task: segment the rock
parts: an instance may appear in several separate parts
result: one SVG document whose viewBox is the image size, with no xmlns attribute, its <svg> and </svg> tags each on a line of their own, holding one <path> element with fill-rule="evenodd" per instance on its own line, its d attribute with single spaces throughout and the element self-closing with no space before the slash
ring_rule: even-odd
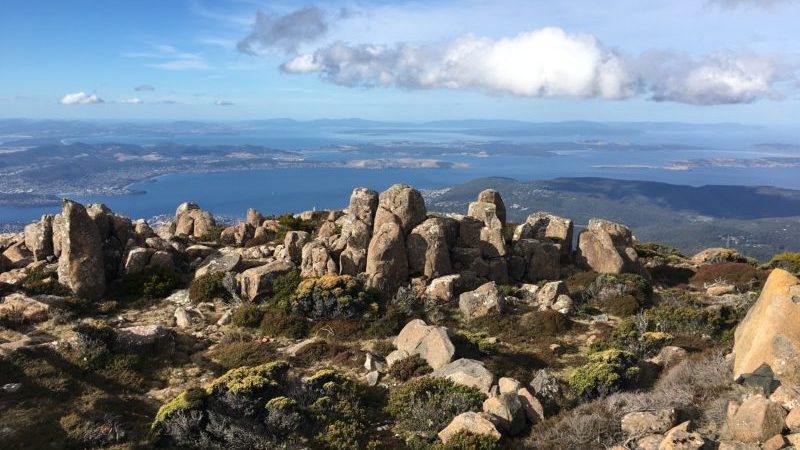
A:
<svg viewBox="0 0 800 450">
<path fill-rule="evenodd" d="M 387 366 L 386 362 L 381 358 L 368 352 L 366 354 L 364 366 L 367 371 L 373 371 L 386 372 Z"/>
<path fill-rule="evenodd" d="M 800 408 L 793 408 L 788 414 L 785 419 L 786 428 L 787 427 L 791 433 L 796 433 L 800 432 Z"/>
<path fill-rule="evenodd" d="M 40 261 L 45 260 L 49 257 L 54 255 L 53 242 L 53 215 L 43 215 L 39 222 L 26 225 L 24 229 L 24 241 L 27 248 L 33 255 L 34 261 Z"/>
<path fill-rule="evenodd" d="M 483 411 L 496 419 L 495 421 L 501 430 L 512 436 L 518 435 L 524 430 L 525 424 L 525 413 L 522 405 L 516 393 L 508 393 L 488 398 L 483 402 Z"/>
<path fill-rule="evenodd" d="M 292 262 L 298 265 L 301 264 L 303 256 L 303 248 L 310 240 L 310 234 L 304 231 L 290 231 L 286 233 L 284 240 L 284 247 L 288 255 Z"/>
<path fill-rule="evenodd" d="M 655 357 L 649 361 L 665 368 L 669 368 L 675 366 L 686 358 L 688 354 L 686 350 L 680 347 L 674 346 L 664 346 Z"/>
<path fill-rule="evenodd" d="M 264 216 L 254 208 L 248 208 L 246 215 L 246 223 L 255 229 L 255 228 L 259 228 L 264 220 Z"/>
<path fill-rule="evenodd" d="M 186 247 L 185 252 L 188 257 L 193 260 L 197 258 L 204 259 L 216 252 L 215 248 L 200 244 L 195 244 L 190 246 Z"/>
<path fill-rule="evenodd" d="M 560 296 L 569 293 L 565 282 L 561 281 L 552 281 L 544 284 L 538 291 L 536 295 L 536 302 L 540 307 L 551 308 L 556 302 Z"/>
<path fill-rule="evenodd" d="M 723 248 L 708 248 L 694 255 L 691 259 L 692 263 L 699 265 L 711 264 L 725 262 L 737 262 L 744 263 L 748 262 L 747 258 L 735 249 Z"/>
<path fill-rule="evenodd" d="M 59 282 L 68 287 L 79 297 L 91 300 L 98 300 L 103 296 L 106 287 L 105 270 L 102 245 L 100 234 L 94 222 L 90 217 L 83 206 L 75 202 L 64 199 L 62 203 L 62 219 L 60 235 L 61 239 L 60 247 L 61 251 L 58 268 Z"/>
<path fill-rule="evenodd" d="M 600 273 L 620 273 L 627 272 L 644 274 L 635 251 L 632 246 L 633 242 L 631 231 L 623 225 L 602 219 L 591 219 L 586 230 L 580 233 L 578 240 L 578 250 L 579 254 L 578 261 L 584 266 Z"/>
<path fill-rule="evenodd" d="M 450 339 L 446 328 L 442 327 L 432 327 L 417 347 L 416 352 L 435 370 L 440 368 L 451 362 L 455 352 L 455 348 Z"/>
<path fill-rule="evenodd" d="M 757 444 L 747 444 L 735 441 L 720 441 L 717 450 L 761 450 L 761 447 Z"/>
<path fill-rule="evenodd" d="M 228 253 L 226 254 L 214 254 L 207 257 L 201 264 L 195 273 L 195 278 L 214 273 L 224 273 L 237 271 L 241 268 L 242 262 L 242 256 L 237 253 Z"/>
<path fill-rule="evenodd" d="M 229 310 L 225 311 L 216 323 L 218 326 L 222 326 L 227 325 L 230 323 L 233 315 L 233 311 Z"/>
<path fill-rule="evenodd" d="M 405 352 L 407 356 L 415 353 L 416 349 L 432 328 L 420 319 L 413 319 L 406 324 L 394 340 L 393 345 L 399 350 Z"/>
<path fill-rule="evenodd" d="M 485 393 L 488 393 L 492 386 L 494 378 L 492 374 L 488 371 L 480 361 L 463 358 L 454 361 L 432 372 L 429 376 L 436 377 L 446 378 L 458 384 L 475 387 Z"/>
<path fill-rule="evenodd" d="M 387 367 L 391 368 L 395 363 L 404 359 L 410 356 L 410 354 L 403 350 L 397 350 L 390 352 L 386 357 L 386 361 Z"/>
<path fill-rule="evenodd" d="M 29 251 L 23 242 L 19 242 L 2 251 L 2 253 L 9 267 L 14 268 L 24 268 L 34 262 L 33 254 Z"/>
<path fill-rule="evenodd" d="M 187 328 L 191 327 L 192 323 L 191 322 L 191 318 L 187 310 L 182 307 L 177 307 L 174 313 L 174 317 L 176 322 L 176 326 L 180 328 Z"/>
<path fill-rule="evenodd" d="M 159 267 L 163 269 L 170 270 L 175 270 L 175 266 L 173 258 L 171 254 L 165 251 L 156 251 L 151 255 L 148 265 L 150 267 Z"/>
<path fill-rule="evenodd" d="M 544 408 L 541 403 L 531 392 L 528 388 L 522 387 L 516 392 L 524 409 L 527 418 L 530 423 L 535 424 L 541 422 L 545 417 L 545 413 Z"/>
<path fill-rule="evenodd" d="M 380 373 L 377 371 L 370 371 L 366 376 L 366 380 L 368 385 L 372 387 L 377 386 L 378 383 L 380 379 Z"/>
<path fill-rule="evenodd" d="M 523 281 L 532 282 L 536 282 L 541 280 L 556 279 L 560 278 L 560 261 L 562 257 L 559 248 L 552 243 L 531 239 L 522 239 L 514 242 L 512 252 L 512 261 L 516 261 L 514 268 L 511 272 L 512 278 Z"/>
<path fill-rule="evenodd" d="M 788 441 L 783 435 L 777 434 L 764 442 L 761 446 L 761 450 L 779 450 L 784 448 L 789 445 Z"/>
<path fill-rule="evenodd" d="M 568 295 L 562 294 L 557 297 L 555 303 L 551 307 L 551 309 L 559 312 L 566 315 L 572 311 L 573 307 L 573 300 Z"/>
<path fill-rule="evenodd" d="M 753 305 L 735 331 L 734 355 L 734 379 L 745 373 L 753 372 L 764 363 L 769 365 L 780 380 L 787 383 L 800 384 L 800 329 L 797 325 L 800 320 L 800 280 L 785 270 L 775 268 L 770 274 L 757 302 Z"/>
<path fill-rule="evenodd" d="M 295 270 L 295 265 L 290 261 L 282 260 L 278 260 L 245 271 L 240 275 L 239 280 L 240 288 L 242 296 L 250 301 L 254 301 L 260 297 L 272 293 L 272 283 L 275 278 Z"/>
<path fill-rule="evenodd" d="M 442 442 L 446 443 L 455 435 L 460 432 L 467 432 L 475 434 L 492 436 L 499 441 L 501 434 L 485 414 L 473 412 L 466 412 L 457 416 L 442 430 L 438 433 L 438 437 Z"/>
<path fill-rule="evenodd" d="M 366 188 L 360 187 L 353 190 L 350 197 L 349 205 L 347 209 L 347 214 L 351 216 L 358 221 L 363 223 L 370 227 L 373 225 L 376 212 L 378 207 L 379 199 L 378 193 Z"/>
<path fill-rule="evenodd" d="M 727 418 L 728 428 L 731 433 L 737 440 L 747 443 L 764 441 L 776 434 L 780 434 L 785 425 L 786 411 L 777 403 L 771 401 L 760 395 L 752 395 L 744 400 L 741 405 L 735 402 L 730 402 L 728 406 Z"/>
<path fill-rule="evenodd" d="M 303 340 L 295 344 L 290 345 L 280 350 L 291 357 L 295 357 L 303 352 L 306 348 L 310 348 L 309 346 L 315 345 L 321 342 L 325 342 L 324 340 L 317 337 L 312 337 Z"/>
<path fill-rule="evenodd" d="M 699 450 L 704 447 L 705 442 L 701 435 L 695 432 L 688 431 L 689 422 L 685 422 L 668 431 L 659 446 L 657 450 Z"/>
<path fill-rule="evenodd" d="M 146 347 L 162 350 L 166 347 L 174 345 L 174 336 L 171 330 L 160 325 L 139 325 L 141 326 L 125 327 L 117 330 L 117 348 L 122 351 L 143 351 Z"/>
<path fill-rule="evenodd" d="M 334 246 L 338 250 L 342 250 L 339 259 L 340 274 L 356 275 L 366 270 L 367 256 L 367 251 L 373 232 L 373 227 L 375 216 L 378 206 L 378 194 L 374 191 L 364 188 L 356 188 L 351 195 L 347 213 L 342 220 L 342 230 L 339 238 Z"/>
<path fill-rule="evenodd" d="M 211 232 L 216 225 L 214 218 L 210 213 L 201 209 L 198 205 L 191 203 L 183 203 L 177 208 L 175 216 L 175 234 L 180 235 L 198 237 L 202 237 Z"/>
<path fill-rule="evenodd" d="M 769 398 L 772 401 L 781 404 L 787 411 L 791 411 L 800 406 L 800 389 L 796 386 L 788 384 L 783 384 L 776 388 Z"/>
<path fill-rule="evenodd" d="M 659 446 L 664 439 L 664 434 L 652 434 L 643 437 L 636 440 L 636 450 L 658 450 Z"/>
<path fill-rule="evenodd" d="M 756 389 L 760 389 L 765 396 L 770 396 L 780 384 L 780 381 L 776 379 L 774 374 L 769 365 L 765 363 L 760 366 L 754 372 L 740 375 L 735 381 L 740 384 Z"/>
<path fill-rule="evenodd" d="M 502 312 L 504 305 L 504 298 L 500 293 L 495 282 L 489 282 L 472 291 L 461 294 L 459 298 L 459 309 L 466 319 L 470 320 L 492 314 L 498 314 Z"/>
<path fill-rule="evenodd" d="M 376 233 L 384 224 L 391 223 L 395 223 L 398 219 L 402 237 L 407 236 L 415 227 L 426 219 L 427 212 L 424 200 L 420 192 L 410 186 L 402 184 L 395 184 L 379 195 L 379 200 L 374 222 L 374 228 L 373 232 Z"/>
<path fill-rule="evenodd" d="M 452 273 L 452 267 L 450 259 L 450 252 L 448 246 L 444 219 L 432 217 L 417 225 L 406 238 L 406 245 L 410 275 L 423 275 L 429 278 L 440 277 Z"/>
<path fill-rule="evenodd" d="M 500 394 L 512 393 L 516 394 L 519 390 L 523 388 L 523 384 L 513 378 L 505 377 L 501 377 L 497 383 Z"/>
<path fill-rule="evenodd" d="M 569 259 L 572 250 L 573 232 L 574 227 L 573 222 L 569 219 L 551 214 L 546 212 L 538 212 L 528 216 L 526 222 L 516 227 L 513 240 L 517 241 L 521 239 L 533 239 L 541 241 L 548 241 L 557 246 L 562 259 Z"/>
<path fill-rule="evenodd" d="M 788 442 L 796 448 L 800 448 L 800 433 L 794 433 L 792 434 L 786 435 L 786 438 Z"/>
<path fill-rule="evenodd" d="M 733 284 L 722 283 L 720 284 L 715 284 L 711 286 L 706 289 L 706 294 L 710 296 L 724 296 L 722 295 L 732 294 L 736 292 L 736 288 Z"/>
<path fill-rule="evenodd" d="M 403 230 L 397 219 L 389 222 L 386 218 L 384 223 L 378 226 L 376 218 L 376 228 L 370 242 L 367 254 L 366 271 L 368 278 L 368 286 L 379 290 L 385 294 L 393 295 L 408 277 L 408 265 Z"/>
<path fill-rule="evenodd" d="M 323 243 L 315 240 L 304 245 L 302 251 L 301 276 L 305 278 L 310 277 L 319 277 L 330 274 L 338 274 L 336 264 Z"/>
<path fill-rule="evenodd" d="M 449 303 L 454 300 L 457 289 L 461 282 L 462 276 L 459 274 L 453 274 L 433 279 L 425 291 L 425 296 L 429 299 L 442 303 Z"/>
<path fill-rule="evenodd" d="M 536 374 L 530 384 L 536 398 L 540 400 L 545 411 L 548 416 L 555 414 L 562 403 L 564 395 L 564 383 L 547 369 L 541 369 Z"/>
<path fill-rule="evenodd" d="M 18 322 L 31 323 L 35 323 L 47 320 L 49 316 L 49 305 L 19 293 L 12 293 L 2 298 L 2 303 L 0 303 L 0 322 L 11 323 Z"/>
<path fill-rule="evenodd" d="M 653 411 L 632 412 L 624 415 L 621 421 L 621 430 L 630 436 L 639 436 L 647 434 L 661 433 L 662 434 L 667 432 L 675 425 L 676 417 L 676 411 L 672 408 Z"/>
</svg>

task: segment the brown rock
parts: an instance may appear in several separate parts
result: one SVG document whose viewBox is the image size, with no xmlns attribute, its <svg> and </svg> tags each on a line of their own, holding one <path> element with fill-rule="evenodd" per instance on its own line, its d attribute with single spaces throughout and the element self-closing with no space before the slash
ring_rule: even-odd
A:
<svg viewBox="0 0 800 450">
<path fill-rule="evenodd" d="M 455 348 L 450 339 L 446 328 L 442 327 L 431 327 L 429 331 L 416 348 L 415 352 L 419 354 L 434 370 L 443 367 L 452 361 L 455 352 Z"/>
<path fill-rule="evenodd" d="M 764 363 L 770 366 L 778 379 L 785 383 L 800 384 L 800 329 L 797 325 L 800 320 L 800 280 L 783 269 L 774 269 L 769 276 L 758 300 L 750 309 L 735 331 L 734 359 L 734 379 L 745 373 L 751 373 Z"/>
<path fill-rule="evenodd" d="M 408 265 L 403 230 L 399 223 L 399 219 L 395 218 L 394 221 L 385 220 L 379 227 L 376 219 L 376 228 L 370 242 L 367 254 L 366 272 L 369 278 L 368 285 L 392 296 L 408 277 Z"/>
<path fill-rule="evenodd" d="M 319 241 L 311 241 L 303 246 L 302 252 L 301 273 L 301 277 L 319 277 L 330 274 L 337 274 L 336 264 L 324 244 Z"/>
<path fill-rule="evenodd" d="M 16 322 L 35 323 L 47 320 L 49 315 L 49 305 L 19 293 L 15 293 L 5 296 L 0 304 L 0 321 L 11 323 Z"/>
<path fill-rule="evenodd" d="M 243 296 L 249 300 L 254 301 L 261 296 L 272 294 L 272 283 L 275 278 L 279 276 L 295 270 L 295 266 L 291 261 L 281 260 L 271 262 L 264 265 L 246 270 L 239 277 L 240 288 Z"/>
<path fill-rule="evenodd" d="M 286 250 L 287 254 L 293 263 L 300 265 L 303 258 L 303 248 L 310 240 L 310 234 L 304 231 L 290 231 L 286 233 L 284 240 L 284 247 Z"/>
<path fill-rule="evenodd" d="M 432 372 L 429 376 L 436 377 L 446 378 L 458 384 L 475 387 L 485 393 L 489 392 L 492 386 L 494 378 L 492 374 L 488 371 L 480 361 L 464 358 L 454 361 Z"/>
<path fill-rule="evenodd" d="M 761 395 L 751 395 L 741 405 L 731 402 L 728 407 L 727 420 L 729 430 L 736 439 L 746 443 L 763 442 L 782 431 L 785 425 L 786 412 L 780 405 L 765 398 Z"/>
<path fill-rule="evenodd" d="M 579 262 L 584 266 L 600 273 L 620 273 L 627 272 L 644 274 L 635 251 L 632 247 L 632 235 L 629 229 L 623 225 L 602 219 L 591 219 L 586 230 L 579 235 L 578 242 Z"/>
<path fill-rule="evenodd" d="M 417 225 L 406 238 L 406 245 L 410 275 L 423 275 L 429 278 L 435 278 L 450 274 L 452 270 L 444 220 L 440 218 L 432 217 Z"/>
<path fill-rule="evenodd" d="M 53 215 L 43 215 L 39 222 L 26 225 L 24 229 L 25 245 L 28 250 L 32 252 L 34 260 L 38 261 L 45 260 L 49 257 L 54 255 L 53 244 L 53 228 L 52 224 L 53 220 Z"/>
<path fill-rule="evenodd" d="M 791 411 L 800 406 L 800 390 L 797 386 L 789 384 L 783 384 L 776 388 L 769 398 L 769 399 L 782 405 L 787 411 Z"/>
<path fill-rule="evenodd" d="M 432 300 L 443 303 L 448 303 L 454 300 L 456 291 L 460 284 L 462 276 L 459 274 L 454 274 L 432 279 L 425 291 L 426 297 Z"/>
<path fill-rule="evenodd" d="M 498 314 L 502 312 L 504 304 L 504 298 L 500 293 L 495 282 L 489 282 L 472 291 L 461 294 L 459 298 L 459 309 L 466 319 L 470 320 L 492 314 Z"/>
<path fill-rule="evenodd" d="M 522 239 L 533 239 L 541 241 L 549 241 L 558 246 L 562 258 L 567 259 L 571 255 L 574 227 L 573 222 L 569 219 L 551 214 L 546 212 L 538 212 L 528 216 L 526 222 L 516 227 L 513 239 L 516 241 Z"/>
<path fill-rule="evenodd" d="M 486 414 L 482 414 L 474 412 L 466 412 L 455 417 L 450 424 L 438 433 L 438 437 L 442 442 L 446 443 L 456 434 L 463 431 L 469 432 L 475 434 L 492 436 L 499 441 L 501 434 L 489 419 Z"/>
<path fill-rule="evenodd" d="M 101 298 L 105 291 L 106 285 L 102 244 L 98 229 L 82 205 L 66 199 L 62 203 L 61 255 L 59 259 L 58 274 L 60 282 L 71 289 L 77 296 L 91 300 L 96 300 Z"/>
<path fill-rule="evenodd" d="M 700 450 L 705 444 L 705 442 L 701 435 L 695 432 L 688 431 L 689 422 L 685 422 L 668 431 L 657 449 L 662 450 Z"/>
<path fill-rule="evenodd" d="M 250 225 L 254 229 L 260 227 L 264 219 L 264 216 L 254 208 L 248 208 L 246 215 L 246 223 Z"/>
<path fill-rule="evenodd" d="M 764 442 L 761 446 L 761 450 L 779 450 L 787 447 L 789 444 L 788 440 L 784 436 L 777 434 Z"/>
<path fill-rule="evenodd" d="M 479 202 L 490 203 L 495 205 L 497 218 L 503 223 L 507 222 L 506 221 L 506 208 L 502 199 L 500 193 L 493 189 L 487 189 L 478 193 L 477 201 Z"/>
<path fill-rule="evenodd" d="M 525 426 L 525 413 L 521 402 L 516 393 L 508 393 L 497 396 L 493 396 L 486 399 L 483 404 L 483 411 L 493 417 L 501 430 L 512 436 L 517 435 L 523 431 Z"/>
<path fill-rule="evenodd" d="M 545 416 L 544 408 L 540 401 L 534 396 L 528 388 L 522 387 L 517 392 L 529 422 L 533 424 L 539 423 L 540 421 L 544 420 Z"/>
<path fill-rule="evenodd" d="M 632 436 L 638 436 L 647 434 L 664 433 L 668 431 L 675 425 L 676 417 L 676 413 L 674 409 L 670 408 L 656 411 L 631 412 L 622 417 L 621 424 L 622 431 Z"/>
<path fill-rule="evenodd" d="M 407 236 L 416 226 L 426 219 L 427 213 L 423 197 L 420 192 L 410 186 L 402 184 L 395 184 L 379 195 L 379 203 L 374 222 L 374 230 L 375 234 L 385 223 L 395 223 L 398 219 L 403 237 Z"/>
<path fill-rule="evenodd" d="M 800 432 L 800 408 L 796 407 L 789 412 L 785 419 L 785 423 L 787 428 L 789 429 L 791 433 L 796 433 Z"/>
</svg>

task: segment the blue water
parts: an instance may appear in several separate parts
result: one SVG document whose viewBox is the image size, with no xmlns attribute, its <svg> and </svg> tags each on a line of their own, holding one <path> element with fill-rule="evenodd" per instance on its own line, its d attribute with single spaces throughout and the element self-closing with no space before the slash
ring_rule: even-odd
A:
<svg viewBox="0 0 800 450">
<path fill-rule="evenodd" d="M 82 203 L 104 202 L 116 212 L 136 218 L 172 213 L 180 202 L 192 201 L 216 214 L 241 217 L 250 206 L 268 214 L 345 207 L 353 187 L 364 186 L 380 191 L 395 183 L 402 182 L 424 189 L 439 188 L 481 177 L 500 176 L 524 180 L 588 176 L 694 185 L 718 184 L 737 185 L 768 185 L 800 190 L 800 169 L 699 168 L 688 171 L 674 171 L 620 167 L 603 169 L 597 165 L 665 165 L 678 160 L 725 157 L 742 158 L 773 156 L 799 156 L 795 153 L 756 151 L 752 145 L 765 142 L 788 142 L 785 135 L 771 136 L 738 133 L 724 134 L 666 134 L 661 135 L 635 136 L 609 140 L 637 143 L 697 145 L 705 148 L 698 150 L 629 151 L 561 151 L 555 156 L 492 156 L 483 158 L 463 155 L 432 157 L 452 162 L 465 163 L 468 168 L 426 169 L 356 169 L 334 168 L 273 169 L 212 173 L 184 173 L 168 175 L 132 185 L 132 190 L 144 193 L 125 196 L 72 196 Z M 422 132 L 393 135 L 348 135 L 342 134 L 296 135 L 232 134 L 172 136 L 170 141 L 199 144 L 253 144 L 304 152 L 313 160 L 364 159 L 370 155 L 320 151 L 320 147 L 341 144 L 403 140 L 426 142 L 479 141 L 494 140 L 450 133 L 429 133 Z M 0 207 L 0 223 L 33 221 L 43 214 L 57 212 L 59 207 Z M 106 136 L 99 140 L 142 144 L 164 142 L 164 137 L 150 138 L 139 136 Z M 525 137 L 514 142 L 540 142 L 569 141 L 569 138 Z M 91 138 L 74 140 L 92 143 Z"/>
</svg>

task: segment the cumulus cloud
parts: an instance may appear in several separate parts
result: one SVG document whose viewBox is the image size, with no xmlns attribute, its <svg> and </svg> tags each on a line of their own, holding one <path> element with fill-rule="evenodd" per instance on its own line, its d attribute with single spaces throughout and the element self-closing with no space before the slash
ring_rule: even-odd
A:
<svg viewBox="0 0 800 450">
<path fill-rule="evenodd" d="M 664 53 L 649 53 L 642 57 L 640 63 L 641 78 L 647 83 L 652 99 L 656 101 L 670 101 L 701 105 L 749 103 L 765 98 L 780 98 L 782 94 L 775 88 L 776 84 L 790 78 L 772 57 L 750 54 L 720 54 L 710 55 L 698 60 L 683 56 Z"/>
<path fill-rule="evenodd" d="M 216 106 L 232 106 L 236 105 L 234 103 L 229 101 L 218 100 L 214 102 L 215 107 Z"/>
<path fill-rule="evenodd" d="M 155 91 L 155 87 L 151 85 L 146 84 L 142 84 L 137 86 L 133 89 L 137 92 L 151 92 Z"/>
<path fill-rule="evenodd" d="M 636 80 L 626 68 L 625 63 L 615 52 L 605 47 L 591 35 L 568 33 L 559 28 L 552 27 L 520 34 L 515 37 L 495 40 L 470 36 L 441 45 L 420 45 L 405 43 L 388 46 L 366 44 L 354 45 L 338 42 L 308 54 L 300 55 L 282 64 L 282 71 L 289 73 L 319 73 L 323 79 L 344 86 L 397 86 L 407 88 L 431 88 L 474 89 L 490 93 L 535 97 L 567 96 L 618 99 L 629 97 L 636 94 Z"/>
<path fill-rule="evenodd" d="M 120 100 L 120 103 L 129 104 L 140 104 L 145 103 L 140 98 L 136 97 Z"/>
<path fill-rule="evenodd" d="M 257 12 L 255 21 L 251 33 L 237 43 L 237 49 L 241 52 L 254 55 L 267 50 L 277 49 L 290 53 L 296 52 L 300 44 L 312 42 L 327 34 L 332 23 L 349 15 L 348 11 L 343 9 L 336 13 L 329 13 L 315 6 L 309 6 L 282 16 L 268 15 L 260 11 Z"/>
<path fill-rule="evenodd" d="M 75 93 L 67 94 L 61 98 L 60 103 L 65 105 L 88 104 L 97 104 L 104 103 L 104 100 L 94 94 L 88 94 L 84 92 L 79 92 Z"/>
</svg>

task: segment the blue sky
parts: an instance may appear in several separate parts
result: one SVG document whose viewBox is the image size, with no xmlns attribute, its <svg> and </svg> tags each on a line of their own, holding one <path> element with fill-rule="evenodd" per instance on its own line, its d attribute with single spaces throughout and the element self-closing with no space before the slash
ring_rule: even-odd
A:
<svg viewBox="0 0 800 450">
<path fill-rule="evenodd" d="M 504 1 L 314 2 L 175 0 L 164 1 L 10 0 L 0 4 L 0 117 L 99 119 L 145 119 L 230 120 L 287 117 L 299 119 L 356 117 L 408 121 L 465 118 L 500 118 L 539 121 L 577 120 L 796 123 L 800 112 L 800 26 L 800 1 L 788 0 L 626 0 Z"/>
</svg>

